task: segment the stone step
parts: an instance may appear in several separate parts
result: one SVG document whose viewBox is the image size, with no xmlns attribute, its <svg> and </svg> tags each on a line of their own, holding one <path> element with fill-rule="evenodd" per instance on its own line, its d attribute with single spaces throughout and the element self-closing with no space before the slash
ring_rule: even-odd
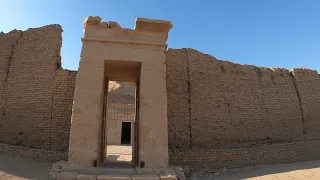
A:
<svg viewBox="0 0 320 180">
<path fill-rule="evenodd" d="M 63 172 L 75 172 L 81 174 L 93 175 L 108 174 L 117 174 L 132 175 L 136 174 L 136 170 L 133 168 L 113 168 L 95 167 L 84 167 L 68 166 L 64 166 L 62 169 Z"/>
<path fill-rule="evenodd" d="M 81 174 L 74 172 L 62 172 L 57 175 L 57 180 L 177 180 L 177 177 L 173 175 L 161 175 L 151 174 L 138 175 L 134 175 L 114 174 L 103 174 L 97 175 Z"/>
</svg>

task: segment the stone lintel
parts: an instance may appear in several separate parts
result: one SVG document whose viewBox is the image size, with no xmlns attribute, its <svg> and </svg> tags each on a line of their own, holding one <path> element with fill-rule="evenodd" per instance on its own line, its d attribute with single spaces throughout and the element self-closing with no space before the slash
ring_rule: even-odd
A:
<svg viewBox="0 0 320 180">
<path fill-rule="evenodd" d="M 163 49 L 165 52 L 167 48 L 167 44 L 157 43 L 152 42 L 136 41 L 124 40 L 108 39 L 89 38 L 82 38 L 82 43 L 87 42 L 102 42 L 107 43 L 124 44 L 140 45 L 145 46 L 153 46 L 161 48 L 163 48 Z"/>
<path fill-rule="evenodd" d="M 170 21 L 162 20 L 151 19 L 141 18 L 137 18 L 135 24 L 135 28 L 133 28 L 137 31 L 144 32 L 153 32 L 160 33 L 164 35 L 166 41 L 168 39 L 168 35 L 169 31 L 173 26 L 171 22 Z"/>
<path fill-rule="evenodd" d="M 169 31 L 173 26 L 171 22 L 170 21 L 162 20 L 155 20 L 143 18 L 138 18 L 140 17 L 136 18 L 135 27 L 134 29 L 138 31 L 153 32 L 158 32 L 162 33 L 167 34 Z"/>
</svg>

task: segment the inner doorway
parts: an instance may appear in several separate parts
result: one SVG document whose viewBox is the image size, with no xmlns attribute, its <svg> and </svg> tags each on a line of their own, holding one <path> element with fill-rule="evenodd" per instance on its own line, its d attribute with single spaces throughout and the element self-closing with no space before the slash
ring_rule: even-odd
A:
<svg viewBox="0 0 320 180">
<path fill-rule="evenodd" d="M 131 143 L 131 131 L 132 125 L 131 127 L 131 122 L 122 122 L 121 138 L 121 145 L 130 145 Z"/>
<path fill-rule="evenodd" d="M 135 146 L 134 132 L 136 132 L 136 129 L 134 125 L 136 122 L 136 83 L 127 81 L 109 81 L 107 98 L 105 102 L 106 106 L 105 105 L 106 110 L 105 135 L 106 144 L 105 145 L 105 158 L 104 160 L 105 164 L 128 164 L 133 165 L 133 154 Z"/>
</svg>

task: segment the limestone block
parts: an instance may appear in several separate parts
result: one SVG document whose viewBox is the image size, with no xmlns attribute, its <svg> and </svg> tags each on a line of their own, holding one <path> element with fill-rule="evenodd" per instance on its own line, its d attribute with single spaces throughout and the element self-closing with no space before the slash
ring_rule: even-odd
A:
<svg viewBox="0 0 320 180">
<path fill-rule="evenodd" d="M 97 180 L 132 180 L 131 176 L 127 175 L 113 175 L 110 174 L 106 175 L 99 175 L 97 178 Z"/>
<path fill-rule="evenodd" d="M 118 22 L 114 21 L 109 21 L 109 28 L 121 28 L 120 24 Z"/>
<path fill-rule="evenodd" d="M 135 175 L 131 177 L 133 178 L 131 179 L 136 180 L 160 180 L 159 176 L 155 175 Z"/>
<path fill-rule="evenodd" d="M 58 174 L 57 175 L 57 180 L 76 180 L 77 178 L 78 173 L 74 172 L 62 172 Z"/>
<path fill-rule="evenodd" d="M 107 22 L 102 22 L 100 23 L 96 26 L 103 28 L 108 28 L 109 26 Z"/>
<path fill-rule="evenodd" d="M 96 180 L 97 178 L 97 176 L 95 175 L 85 175 L 81 174 L 77 176 L 77 180 Z"/>
<path fill-rule="evenodd" d="M 172 175 L 160 175 L 160 179 L 163 180 L 177 180 L 177 177 Z"/>
<path fill-rule="evenodd" d="M 101 18 L 98 16 L 89 16 L 84 19 L 84 24 L 87 25 L 97 25 L 101 22 Z"/>
</svg>

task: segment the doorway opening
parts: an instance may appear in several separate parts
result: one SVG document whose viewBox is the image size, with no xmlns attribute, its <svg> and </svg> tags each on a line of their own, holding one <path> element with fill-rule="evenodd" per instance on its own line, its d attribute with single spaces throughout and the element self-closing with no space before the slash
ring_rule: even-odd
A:
<svg viewBox="0 0 320 180">
<path fill-rule="evenodd" d="M 136 166 L 138 161 L 138 113 L 138 109 L 139 83 L 141 63 L 124 61 L 114 61 L 108 60 L 105 64 L 105 72 L 106 86 L 104 106 L 104 112 L 103 125 L 104 129 L 102 132 L 102 152 L 101 159 L 104 165 L 127 165 Z"/>
<path fill-rule="evenodd" d="M 121 138 L 121 145 L 130 145 L 131 143 L 131 122 L 122 122 Z"/>
</svg>

